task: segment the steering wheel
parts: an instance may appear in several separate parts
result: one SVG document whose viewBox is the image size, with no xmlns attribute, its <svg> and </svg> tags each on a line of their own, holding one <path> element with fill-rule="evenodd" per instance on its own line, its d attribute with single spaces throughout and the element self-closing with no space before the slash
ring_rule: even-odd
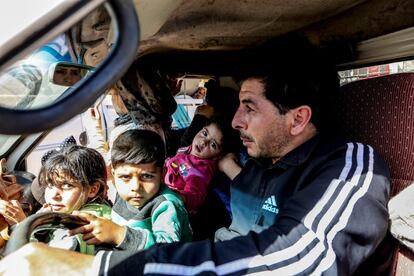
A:
<svg viewBox="0 0 414 276">
<path fill-rule="evenodd" d="M 31 233 L 35 230 L 42 226 L 46 225 L 55 226 L 62 226 L 68 229 L 73 229 L 87 224 L 89 223 L 80 218 L 76 216 L 68 214 L 63 213 L 51 212 L 45 212 L 32 215 L 27 218 L 23 221 L 15 228 L 6 244 L 5 248 L 2 255 L 5 256 L 13 252 L 21 247 L 26 244 L 30 242 Z"/>
</svg>

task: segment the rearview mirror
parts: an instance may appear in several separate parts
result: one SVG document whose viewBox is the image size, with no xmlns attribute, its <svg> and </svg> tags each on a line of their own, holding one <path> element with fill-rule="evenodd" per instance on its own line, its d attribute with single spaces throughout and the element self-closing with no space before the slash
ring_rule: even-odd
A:
<svg viewBox="0 0 414 276">
<path fill-rule="evenodd" d="M 85 65 L 68 62 L 58 62 L 53 64 L 49 68 L 49 81 L 54 84 L 62 86 L 72 86 L 74 85 L 89 74 L 94 71 L 94 67 L 89 66 Z"/>
</svg>

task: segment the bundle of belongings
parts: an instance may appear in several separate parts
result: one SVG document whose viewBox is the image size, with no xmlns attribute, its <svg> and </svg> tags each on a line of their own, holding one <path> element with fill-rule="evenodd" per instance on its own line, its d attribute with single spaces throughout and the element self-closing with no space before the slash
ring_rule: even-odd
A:
<svg viewBox="0 0 414 276">
<path fill-rule="evenodd" d="M 412 251 L 414 252 L 414 207 L 413 203 L 414 195 L 414 185 L 410 185 L 403 190 L 398 194 L 390 200 L 388 205 L 390 218 L 390 230 L 392 235 L 400 242 Z"/>
<path fill-rule="evenodd" d="M 0 177 L 0 199 L 9 201 L 12 200 L 20 200 L 23 195 L 23 186 L 17 183 L 15 175 L 10 175 L 3 172 L 4 165 L 6 160 L 2 159 L 0 165 L 1 172 Z M 9 232 L 8 225 L 6 219 L 14 219 L 12 218 L 5 218 L 4 215 L 0 215 L 0 234 L 3 239 L 6 240 L 8 239 L 8 230 Z"/>
</svg>

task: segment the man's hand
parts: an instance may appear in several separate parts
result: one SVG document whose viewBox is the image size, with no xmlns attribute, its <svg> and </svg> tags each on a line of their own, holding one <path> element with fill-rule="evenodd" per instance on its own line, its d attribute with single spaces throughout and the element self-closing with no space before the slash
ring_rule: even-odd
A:
<svg viewBox="0 0 414 276">
<path fill-rule="evenodd" d="M 95 257 L 71 251 L 53 248 L 41 243 L 30 243 L 9 255 L 0 261 L 0 275 L 6 276 L 25 275 L 33 275 L 37 276 L 46 275 L 91 275 L 92 271 L 91 270 L 94 258 Z"/>
<path fill-rule="evenodd" d="M 117 245 L 121 244 L 124 239 L 126 232 L 126 228 L 115 223 L 108 219 L 95 216 L 91 214 L 84 212 L 75 211 L 71 214 L 78 216 L 83 219 L 89 222 L 89 224 L 85 225 L 69 231 L 69 235 L 83 234 L 83 240 L 88 244 L 93 244 L 97 245 L 102 244 L 108 244 Z"/>
</svg>

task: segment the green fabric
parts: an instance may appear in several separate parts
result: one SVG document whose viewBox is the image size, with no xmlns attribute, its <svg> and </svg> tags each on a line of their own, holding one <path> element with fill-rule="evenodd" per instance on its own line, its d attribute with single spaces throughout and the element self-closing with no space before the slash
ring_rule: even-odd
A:
<svg viewBox="0 0 414 276">
<path fill-rule="evenodd" d="M 162 186 L 161 195 L 165 197 L 167 200 L 161 203 L 153 212 L 151 218 L 152 230 L 150 227 L 145 246 L 145 250 L 156 243 L 170 243 L 180 241 L 191 241 L 192 237 L 192 233 L 189 222 L 187 213 L 183 202 L 179 196 L 165 186 Z"/>
<path fill-rule="evenodd" d="M 131 220 L 127 221 L 114 211 L 112 214 L 112 221 L 121 225 L 125 225 L 133 229 L 138 229 L 144 231 L 146 234 L 146 241 L 143 249 L 147 249 L 156 243 L 169 243 L 181 241 L 192 241 L 192 231 L 190 226 L 186 209 L 181 198 L 167 187 L 163 185 L 161 187 L 160 195 L 166 198 L 159 205 L 152 210 L 152 214 L 151 216 L 141 220 Z"/>
<path fill-rule="evenodd" d="M 88 203 L 83 206 L 79 211 L 91 213 L 92 214 L 99 217 L 103 217 L 109 219 L 111 219 L 111 213 L 112 209 L 108 205 L 95 203 Z M 76 237 L 79 244 L 79 252 L 85 254 L 90 255 L 94 255 L 95 251 L 95 246 L 86 244 L 82 237 L 84 235 L 80 234 L 79 233 Z"/>
</svg>

